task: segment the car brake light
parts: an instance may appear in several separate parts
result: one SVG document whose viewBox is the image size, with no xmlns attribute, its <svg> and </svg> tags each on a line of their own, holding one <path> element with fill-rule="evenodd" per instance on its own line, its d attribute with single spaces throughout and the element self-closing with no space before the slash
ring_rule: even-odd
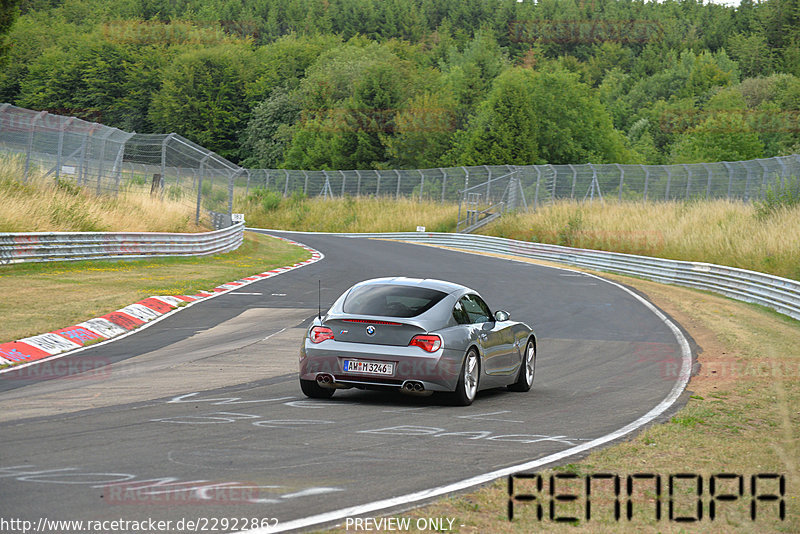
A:
<svg viewBox="0 0 800 534">
<path fill-rule="evenodd" d="M 319 343 L 325 340 L 334 339 L 334 333 L 330 328 L 322 326 L 314 326 L 311 330 L 309 337 L 312 343 Z"/>
<path fill-rule="evenodd" d="M 441 338 L 437 335 L 415 335 L 409 343 L 409 346 L 417 346 L 428 352 L 436 352 L 442 345 Z"/>
</svg>

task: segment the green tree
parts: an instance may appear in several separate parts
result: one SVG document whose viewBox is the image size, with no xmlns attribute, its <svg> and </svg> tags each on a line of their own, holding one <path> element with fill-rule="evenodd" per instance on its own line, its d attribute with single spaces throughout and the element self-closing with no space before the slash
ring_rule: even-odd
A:
<svg viewBox="0 0 800 534">
<path fill-rule="evenodd" d="M 292 135 L 292 126 L 298 119 L 300 109 L 287 90 L 279 86 L 273 92 L 268 99 L 256 106 L 253 110 L 247 126 L 243 133 L 241 149 L 242 165 L 249 168 L 277 168 L 284 161 L 284 153 Z"/>
<path fill-rule="evenodd" d="M 246 100 L 245 85 L 252 72 L 250 48 L 239 45 L 219 45 L 214 47 L 187 51 L 177 56 L 163 71 L 161 89 L 154 95 L 149 115 L 155 129 L 164 132 L 176 132 L 207 148 L 216 151 L 225 158 L 238 159 L 240 131 L 246 126 L 249 109 Z"/>
<path fill-rule="evenodd" d="M 539 163 L 537 141 L 539 134 L 536 110 L 534 106 L 535 76 L 530 70 L 518 67 L 507 70 L 496 78 L 486 101 L 481 104 L 476 114 L 472 119 L 467 130 L 461 133 L 454 151 L 454 164 L 469 165 L 496 165 L 513 164 L 522 165 Z"/>
</svg>

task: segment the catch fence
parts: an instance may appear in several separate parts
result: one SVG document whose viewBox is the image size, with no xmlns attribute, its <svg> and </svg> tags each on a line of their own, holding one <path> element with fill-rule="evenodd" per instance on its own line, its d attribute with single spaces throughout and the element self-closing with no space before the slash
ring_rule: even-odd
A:
<svg viewBox="0 0 800 534">
<path fill-rule="evenodd" d="M 26 181 L 35 169 L 56 180 L 69 180 L 100 193 L 116 193 L 123 190 L 163 196 L 194 206 L 196 220 L 210 211 L 232 214 L 236 200 L 256 189 L 265 189 L 287 196 L 299 193 L 311 197 L 374 196 L 462 203 L 462 224 L 513 209 L 533 209 L 560 199 L 621 201 L 632 200 L 667 201 L 694 199 L 737 199 L 745 202 L 763 198 L 770 188 L 779 189 L 800 175 L 800 156 L 793 155 L 744 161 L 667 165 L 580 164 L 566 165 L 494 165 L 421 169 L 363 170 L 325 170 L 245 169 L 177 134 L 144 134 L 132 133 L 79 119 L 0 104 L 0 153 L 19 159 Z"/>
</svg>

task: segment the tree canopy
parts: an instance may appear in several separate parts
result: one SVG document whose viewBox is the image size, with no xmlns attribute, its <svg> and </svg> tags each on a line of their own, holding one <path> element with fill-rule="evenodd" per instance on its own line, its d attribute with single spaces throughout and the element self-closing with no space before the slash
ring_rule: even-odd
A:
<svg viewBox="0 0 800 534">
<path fill-rule="evenodd" d="M 745 0 L 737 7 L 683 0 L 665 2 L 541 0 L 205 0 L 128 0 L 113 3 L 100 0 L 11 0 L 0 11 L 0 101 L 75 116 L 142 133 L 177 133 L 247 166 L 317 169 L 384 168 L 422 168 L 449 165 L 552 163 L 676 163 L 742 159 L 800 152 L 800 0 Z"/>
</svg>

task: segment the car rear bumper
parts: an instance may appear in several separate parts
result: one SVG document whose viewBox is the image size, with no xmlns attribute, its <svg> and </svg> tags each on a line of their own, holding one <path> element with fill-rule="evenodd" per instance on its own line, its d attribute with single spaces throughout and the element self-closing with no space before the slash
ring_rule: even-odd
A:
<svg viewBox="0 0 800 534">
<path fill-rule="evenodd" d="M 304 380 L 315 380 L 322 375 L 329 375 L 335 383 L 345 386 L 366 387 L 400 388 L 408 381 L 420 382 L 426 391 L 455 391 L 464 355 L 459 351 L 442 348 L 433 353 L 428 353 L 418 347 L 406 347 L 343 342 L 332 340 L 327 340 L 315 345 L 306 339 L 301 349 L 300 364 L 300 378 Z M 394 363 L 394 372 L 390 375 L 379 375 L 349 372 L 344 372 L 344 363 L 346 359 Z"/>
</svg>

